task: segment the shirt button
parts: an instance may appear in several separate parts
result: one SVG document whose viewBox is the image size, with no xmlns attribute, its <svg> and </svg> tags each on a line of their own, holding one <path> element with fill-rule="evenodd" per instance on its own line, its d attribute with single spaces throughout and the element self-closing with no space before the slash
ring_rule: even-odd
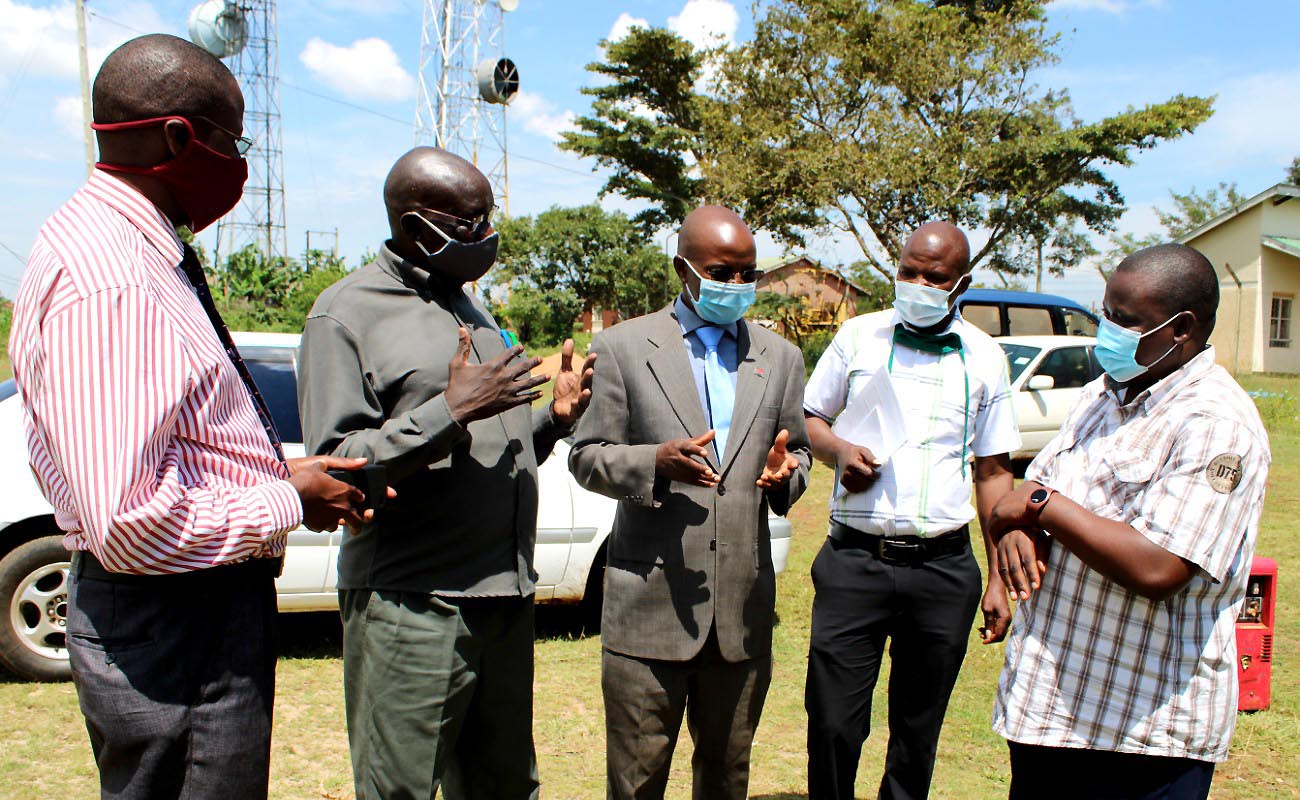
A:
<svg viewBox="0 0 1300 800">
<path fill-rule="evenodd" d="M 724 484 L 719 484 L 717 488 L 717 494 L 720 496 L 724 496 L 726 493 L 726 489 Z"/>
<path fill-rule="evenodd" d="M 710 551 L 716 551 L 717 547 L 717 543 L 716 539 L 711 540 L 709 547 Z"/>
</svg>

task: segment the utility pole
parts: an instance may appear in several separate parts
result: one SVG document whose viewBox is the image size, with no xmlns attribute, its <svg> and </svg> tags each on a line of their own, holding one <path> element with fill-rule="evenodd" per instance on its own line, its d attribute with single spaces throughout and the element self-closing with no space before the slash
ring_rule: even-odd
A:
<svg viewBox="0 0 1300 800">
<path fill-rule="evenodd" d="M 85 161 L 88 176 L 93 170 L 95 161 L 95 154 L 90 125 L 92 120 L 92 114 L 89 75 L 85 11 L 84 0 L 75 0 L 75 6 L 83 121 L 83 137 L 85 152 Z"/>
</svg>

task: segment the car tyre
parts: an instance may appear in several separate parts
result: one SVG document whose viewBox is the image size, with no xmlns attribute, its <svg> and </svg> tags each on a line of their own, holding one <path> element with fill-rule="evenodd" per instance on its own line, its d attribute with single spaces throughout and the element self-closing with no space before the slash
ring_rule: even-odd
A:
<svg viewBox="0 0 1300 800">
<path fill-rule="evenodd" d="M 45 536 L 19 545 L 0 559 L 0 598 L 4 615 L 0 630 L 0 664 L 22 678 L 39 681 L 65 681 L 71 679 L 71 668 L 66 647 L 66 634 L 70 557 L 59 536 Z"/>
</svg>

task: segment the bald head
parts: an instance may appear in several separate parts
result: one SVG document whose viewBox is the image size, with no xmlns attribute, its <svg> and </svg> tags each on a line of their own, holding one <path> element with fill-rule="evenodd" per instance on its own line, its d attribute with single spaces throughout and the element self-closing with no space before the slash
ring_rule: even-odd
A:
<svg viewBox="0 0 1300 800">
<path fill-rule="evenodd" d="M 1158 305 L 1166 318 L 1185 311 L 1191 311 L 1197 320 L 1196 338 L 1202 343 L 1208 340 L 1215 324 L 1219 299 L 1219 284 L 1218 277 L 1211 262 L 1199 251 L 1181 244 L 1163 244 L 1140 250 L 1126 257 L 1116 268 L 1115 273 L 1139 277 L 1148 302 Z"/>
<path fill-rule="evenodd" d="M 167 34 L 150 34 L 128 41 L 108 55 L 95 78 L 92 91 L 93 119 L 95 123 L 113 123 L 168 116 L 197 117 L 220 119 L 242 118 L 244 103 L 236 79 L 220 60 L 191 42 Z"/>
<path fill-rule="evenodd" d="M 942 221 L 924 223 L 909 237 L 900 256 L 901 261 L 909 256 L 929 261 L 942 262 L 963 275 L 970 271 L 970 252 L 968 240 L 964 233 L 953 224 Z"/>
<path fill-rule="evenodd" d="M 395 236 L 399 232 L 401 215 L 421 209 L 431 209 L 467 219 L 480 215 L 491 209 L 493 202 L 493 192 L 489 181 L 473 164 L 461 157 L 442 149 L 433 147 L 417 147 L 404 154 L 391 168 L 384 186 L 384 200 L 391 226 Z"/>
<path fill-rule="evenodd" d="M 730 209 L 719 206 L 704 206 L 688 214 L 680 227 L 677 254 L 699 265 L 717 257 L 719 251 L 741 255 L 748 253 L 749 260 L 753 261 L 755 250 L 754 238 L 748 227 L 738 214 Z"/>
</svg>

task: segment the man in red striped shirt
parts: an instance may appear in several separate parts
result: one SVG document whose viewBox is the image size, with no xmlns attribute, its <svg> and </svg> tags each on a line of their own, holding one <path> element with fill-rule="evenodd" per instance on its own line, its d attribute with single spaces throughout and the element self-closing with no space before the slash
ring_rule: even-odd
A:
<svg viewBox="0 0 1300 800">
<path fill-rule="evenodd" d="M 94 82 L 94 118 L 102 160 L 84 187 L 44 224 L 33 247 L 15 307 L 10 353 L 24 406 L 32 468 L 74 555 L 67 647 L 105 798 L 266 797 L 275 659 L 275 578 L 289 531 L 304 523 L 317 530 L 361 524 L 360 492 L 324 473 L 327 467 L 357 468 L 364 459 L 311 458 L 284 462 L 272 423 L 212 301 L 196 257 L 176 236 L 176 225 L 202 230 L 238 202 L 246 176 L 242 94 L 222 62 L 182 39 L 153 34 L 132 40 L 108 56 Z"/>
</svg>

